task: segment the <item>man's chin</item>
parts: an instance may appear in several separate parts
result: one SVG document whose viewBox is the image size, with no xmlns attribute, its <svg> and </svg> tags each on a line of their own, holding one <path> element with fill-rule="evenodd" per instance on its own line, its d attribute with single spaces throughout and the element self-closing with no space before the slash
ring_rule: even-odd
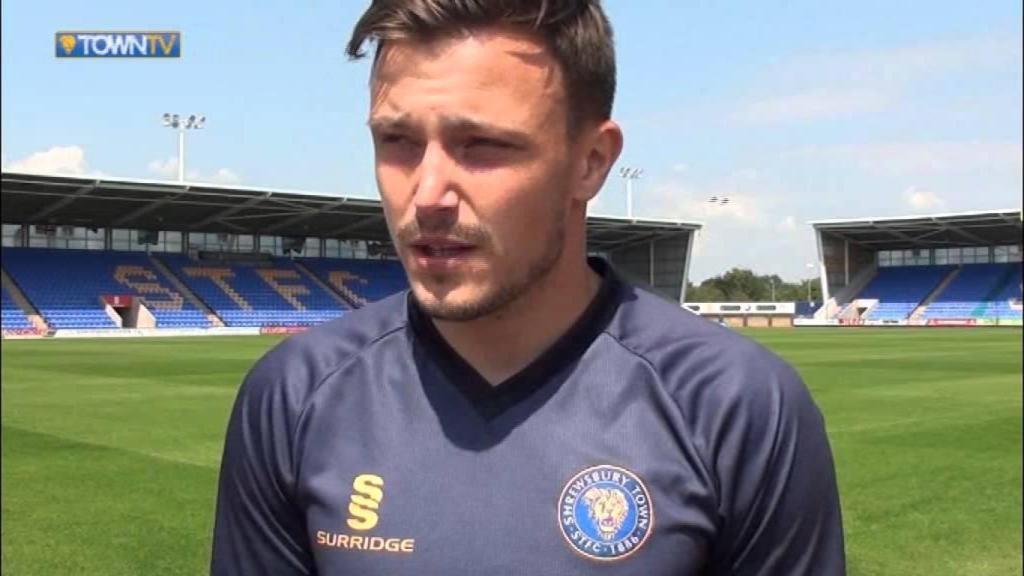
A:
<svg viewBox="0 0 1024 576">
<path fill-rule="evenodd" d="M 437 320 L 453 322 L 466 322 L 479 319 L 494 312 L 497 307 L 492 299 L 483 294 L 475 293 L 468 293 L 467 287 L 451 290 L 438 290 L 414 285 L 412 292 L 419 307 L 428 315 Z"/>
<path fill-rule="evenodd" d="M 450 315 L 454 309 L 457 309 L 456 303 L 462 300 L 455 295 L 456 289 L 439 287 L 428 283 L 427 285 L 418 282 L 413 284 L 412 292 L 416 302 L 421 309 L 432 317 L 437 318 Z"/>
</svg>

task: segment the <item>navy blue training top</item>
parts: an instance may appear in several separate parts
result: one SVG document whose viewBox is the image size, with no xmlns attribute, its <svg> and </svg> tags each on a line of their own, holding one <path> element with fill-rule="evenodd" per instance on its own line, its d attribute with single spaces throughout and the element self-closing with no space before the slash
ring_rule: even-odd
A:
<svg viewBox="0 0 1024 576">
<path fill-rule="evenodd" d="M 605 262 L 596 260 L 590 264 L 604 277 L 598 295 L 568 332 L 534 362 L 502 384 L 492 387 L 447 344 L 406 291 L 282 342 L 256 364 L 241 387 L 229 422 L 219 484 L 211 570 L 216 575 L 458 576 L 462 575 L 835 576 L 846 574 L 836 477 L 821 415 L 796 372 L 761 346 L 624 282 Z"/>
</svg>

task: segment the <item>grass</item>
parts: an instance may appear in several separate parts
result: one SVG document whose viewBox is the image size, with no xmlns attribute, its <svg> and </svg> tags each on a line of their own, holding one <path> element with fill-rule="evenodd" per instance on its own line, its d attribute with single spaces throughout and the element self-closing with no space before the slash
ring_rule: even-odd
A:
<svg viewBox="0 0 1024 576">
<path fill-rule="evenodd" d="M 5 341 L 2 346 L 2 568 L 4 574 L 194 574 L 206 572 L 218 465 L 226 420 L 238 383 L 250 364 L 278 338 Z M 747 331 L 797 366 L 825 414 L 836 459 L 845 520 L 850 576 L 1022 575 L 1021 330 L 812 330 Z"/>
</svg>

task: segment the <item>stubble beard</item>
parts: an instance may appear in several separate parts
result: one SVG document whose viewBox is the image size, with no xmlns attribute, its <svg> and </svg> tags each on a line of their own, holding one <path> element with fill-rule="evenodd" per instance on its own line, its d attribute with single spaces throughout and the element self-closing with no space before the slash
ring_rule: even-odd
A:
<svg viewBox="0 0 1024 576">
<path fill-rule="evenodd" d="M 443 299 L 430 299 L 424 302 L 413 289 L 413 295 L 420 308 L 435 320 L 454 322 L 468 322 L 497 314 L 518 300 L 548 277 L 561 258 L 565 243 L 565 221 L 564 214 L 557 214 L 540 255 L 526 266 L 521 274 L 505 279 L 496 279 L 496 284 L 478 297 L 462 302 L 447 302 Z"/>
</svg>

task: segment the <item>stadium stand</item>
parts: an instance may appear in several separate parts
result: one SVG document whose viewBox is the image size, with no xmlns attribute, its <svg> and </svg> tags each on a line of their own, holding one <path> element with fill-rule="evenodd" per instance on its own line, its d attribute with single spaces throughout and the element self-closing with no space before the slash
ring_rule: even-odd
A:
<svg viewBox="0 0 1024 576">
<path fill-rule="evenodd" d="M 184 297 L 184 308 L 194 308 L 212 328 L 299 327 L 339 316 L 347 310 L 407 288 L 400 262 L 379 259 L 393 254 L 391 234 L 379 200 L 303 191 L 231 186 L 196 182 L 148 181 L 92 175 L 76 176 L 5 171 L 0 176 L 0 194 L 3 200 L 3 247 L 44 246 L 52 250 L 132 251 L 146 247 L 148 267 L 161 285 Z M 587 215 L 588 252 L 606 256 L 626 276 L 644 281 L 657 280 L 651 288 L 672 301 L 683 301 L 689 260 L 700 223 L 673 220 Z M 228 258 L 227 273 L 193 270 L 199 277 L 185 275 L 182 270 L 191 255 L 205 259 L 188 263 L 189 268 L 225 268 L 209 257 Z M 138 320 L 118 306 L 126 325 L 149 328 L 151 317 L 143 312 Z M 94 315 L 109 311 L 88 294 L 79 305 Z M 137 284 L 151 279 L 134 270 L 129 276 Z M 254 266 L 239 263 L 259 261 L 271 271 L 256 272 Z M 45 318 L 30 313 L 29 321 L 41 324 Z M 95 316 L 97 325 L 111 326 L 103 316 Z M 19 293 L 29 289 L 14 289 L 15 301 L 20 303 Z M 151 310 L 165 319 L 170 315 Z"/>
<path fill-rule="evenodd" d="M 0 326 L 4 329 L 30 329 L 34 327 L 24 312 L 13 300 L 6 287 L 3 287 L 0 293 L 2 296 L 2 316 L 0 316 Z"/>
<path fill-rule="evenodd" d="M 923 318 L 930 319 L 975 318 L 1021 318 L 1020 310 L 1014 310 L 1009 301 L 1020 297 L 1021 269 L 1019 264 L 1003 264 L 965 264 L 959 274 L 925 310 Z"/>
<path fill-rule="evenodd" d="M 355 306 L 360 306 L 383 298 L 406 289 L 408 285 L 407 278 L 400 262 L 391 260 L 364 260 L 321 258 L 303 258 L 296 260 L 329 286 L 336 290 Z"/>
<path fill-rule="evenodd" d="M 856 325 L 873 324 L 924 326 L 1021 326 L 1020 265 L 1023 252 L 1021 242 L 1024 217 L 1018 208 L 950 213 L 820 220 L 812 222 L 817 241 L 824 305 L 806 325 Z"/>
<path fill-rule="evenodd" d="M 159 259 L 195 294 L 223 320 L 225 325 L 233 327 L 264 326 L 309 326 L 321 323 L 341 316 L 347 308 L 340 300 L 329 294 L 290 261 L 278 258 L 255 262 L 229 261 L 199 261 L 183 254 L 160 254 Z"/>
<path fill-rule="evenodd" d="M 114 328 L 119 327 L 106 311 L 101 299 L 105 295 L 133 296 L 139 298 L 156 320 L 156 327 L 209 327 L 209 320 L 180 294 L 172 289 L 155 272 L 145 253 L 34 248 L 3 248 L 3 266 L 52 328 Z"/>
<path fill-rule="evenodd" d="M 879 268 L 878 273 L 860 293 L 858 299 L 876 299 L 880 302 L 868 312 L 865 318 L 872 320 L 905 320 L 954 269 L 954 266 L 944 266 L 908 266 Z"/>
</svg>

